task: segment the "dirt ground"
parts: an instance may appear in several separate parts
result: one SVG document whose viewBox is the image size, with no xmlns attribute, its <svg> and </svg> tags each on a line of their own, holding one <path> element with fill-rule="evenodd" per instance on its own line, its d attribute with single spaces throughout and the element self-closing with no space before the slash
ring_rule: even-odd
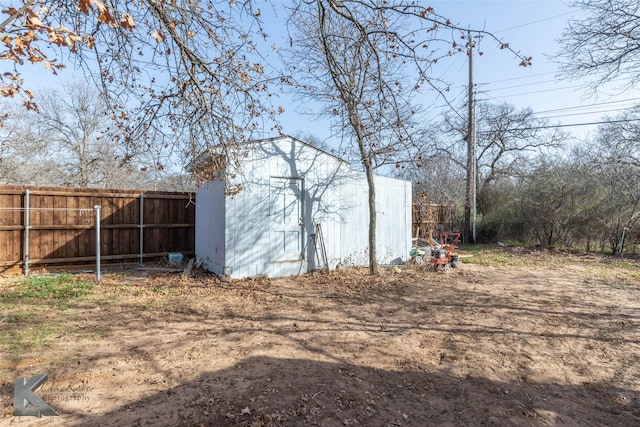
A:
<svg viewBox="0 0 640 427">
<path fill-rule="evenodd" d="M 506 249 L 487 256 L 469 256 L 460 267 L 448 273 L 425 272 L 418 268 L 388 268 L 376 279 L 359 269 L 291 278 L 246 280 L 223 283 L 202 274 L 194 278 L 134 271 L 106 274 L 90 295 L 60 308 L 40 309 L 27 317 L 0 313 L 0 331 L 18 327 L 28 331 L 47 325 L 54 335 L 23 349 L 0 347 L 0 425 L 16 426 L 536 426 L 640 426 L 640 263 L 601 256 Z M 14 379 L 44 373 L 50 378 L 36 393 L 60 413 L 60 417 L 12 417 Z M 15 286 L 6 280 L 0 286 L 1 293 Z"/>
</svg>

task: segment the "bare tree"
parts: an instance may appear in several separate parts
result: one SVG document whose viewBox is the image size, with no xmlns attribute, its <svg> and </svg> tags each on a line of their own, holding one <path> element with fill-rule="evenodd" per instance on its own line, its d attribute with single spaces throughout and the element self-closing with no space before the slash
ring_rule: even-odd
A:
<svg viewBox="0 0 640 427">
<path fill-rule="evenodd" d="M 32 115 L 26 114 L 23 107 L 14 102 L 5 99 L 1 106 L 4 113 L 4 126 L 0 128 L 0 182 L 5 184 L 56 185 L 65 179 L 66 175 L 52 158 L 49 149 L 48 140 L 41 135 L 33 125 Z"/>
<path fill-rule="evenodd" d="M 608 159 L 603 139 L 607 136 L 599 133 L 595 140 L 573 149 L 562 158 L 558 155 L 552 160 L 542 158 L 532 163 L 532 168 L 518 176 L 513 205 L 519 208 L 511 210 L 520 230 L 512 228 L 511 232 L 536 243 L 551 246 L 558 244 L 569 246 L 574 242 L 590 250 L 596 244 L 602 252 L 608 248 L 613 254 L 621 254 L 623 250 L 621 238 L 624 232 L 629 237 L 637 235 L 640 218 L 640 174 L 631 164 L 612 161 Z M 508 198 L 503 194 L 502 199 Z"/>
<path fill-rule="evenodd" d="M 442 152 L 438 152 L 430 157 L 419 153 L 415 156 L 413 161 L 405 163 L 398 163 L 399 167 L 396 170 L 396 175 L 402 178 L 407 179 L 412 181 L 413 185 L 414 194 L 419 194 L 430 203 L 440 203 L 450 205 L 457 205 L 465 196 L 465 170 L 460 168 L 460 161 L 455 161 L 446 153 Z"/>
<path fill-rule="evenodd" d="M 315 134 L 310 132 L 300 132 L 292 136 L 298 139 L 319 149 L 327 152 L 331 152 L 336 151 L 331 148 L 327 142 L 319 137 Z"/>
<path fill-rule="evenodd" d="M 568 76 L 576 78 L 586 77 L 598 87 L 618 77 L 628 78 L 622 87 L 634 87 L 640 79 L 640 26 L 638 26 L 638 17 L 640 13 L 640 2 L 636 0 L 575 0 L 572 5 L 581 12 L 581 18 L 570 20 L 559 42 L 561 47 L 560 54 L 564 59 L 562 69 Z"/>
<path fill-rule="evenodd" d="M 270 80 L 255 46 L 266 36 L 260 26 L 261 13 L 254 0 L 234 1 L 208 0 L 198 2 L 146 0 L 139 2 L 116 0 L 78 0 L 71 2 L 56 0 L 41 2 L 23 0 L 22 6 L 7 8 L 0 23 L 0 33 L 6 42 L 0 55 L 15 65 L 14 71 L 0 75 L 0 96 L 22 96 L 28 108 L 37 109 L 33 94 L 22 86 L 19 68 L 26 61 L 40 63 L 57 73 L 62 65 L 61 58 L 51 58 L 45 53 L 50 46 L 64 48 L 91 79 L 98 84 L 111 111 L 109 135 L 116 143 L 134 153 L 146 144 L 150 129 L 165 134 L 185 133 L 189 138 L 181 138 L 197 153 L 209 146 L 233 143 L 244 140 L 268 118 L 272 118 L 279 110 L 264 99 Z"/>
<path fill-rule="evenodd" d="M 417 110 L 412 101 L 414 94 L 424 96 L 427 91 L 443 97 L 447 84 L 430 76 L 431 67 L 441 59 L 467 50 L 460 42 L 460 37 L 466 38 L 467 30 L 436 14 L 433 8 L 414 2 L 375 0 L 360 1 L 316 0 L 296 0 L 289 21 L 294 29 L 290 43 L 298 54 L 293 56 L 293 74 L 299 79 L 300 87 L 307 96 L 324 103 L 327 112 L 335 118 L 336 131 L 355 148 L 355 153 L 367 176 L 369 195 L 369 264 L 371 273 L 376 274 L 375 231 L 376 226 L 374 168 L 406 160 L 411 157 L 398 152 L 416 153 L 412 138 Z M 532 59 L 518 56 L 523 66 L 529 65 Z M 500 48 L 511 50 L 507 43 L 499 43 Z M 486 32 L 480 31 L 485 35 L 498 41 L 496 37 Z"/>
<path fill-rule="evenodd" d="M 38 130 L 42 138 L 47 140 L 53 157 L 66 172 L 69 178 L 67 185 L 81 187 L 99 186 L 104 176 L 100 171 L 109 159 L 119 157 L 109 140 L 102 140 L 102 134 L 106 128 L 108 119 L 105 106 L 101 101 L 96 90 L 85 84 L 76 84 L 66 86 L 63 90 L 51 89 L 44 92 L 41 97 L 39 111 L 33 114 L 33 124 Z"/>
<path fill-rule="evenodd" d="M 59 186 L 144 189 L 159 189 L 164 188 L 166 178 L 170 175 L 169 168 L 173 152 L 161 141 L 154 141 L 147 146 L 147 150 L 125 160 L 126 154 L 120 147 L 104 135 L 109 119 L 97 91 L 90 85 L 74 83 L 55 90 L 45 90 L 40 94 L 39 110 L 26 112 L 15 103 L 5 102 L 4 112 L 8 112 L 4 127 L 0 128 L 0 179 L 3 183 L 33 185 L 55 185 Z"/>
<path fill-rule="evenodd" d="M 596 136 L 596 144 L 601 148 L 600 155 L 607 163 L 616 163 L 630 166 L 636 169 L 640 172 L 640 106 L 636 106 L 614 117 L 609 118 L 611 123 L 601 125 Z"/>
<path fill-rule="evenodd" d="M 574 180 L 569 168 L 559 159 L 548 160 L 542 159 L 529 173 L 522 177 L 518 186 L 520 209 L 520 214 L 527 226 L 528 233 L 535 243 L 551 247 L 560 242 L 566 242 L 571 231 L 575 224 L 576 211 L 574 207 L 578 184 Z"/>
<path fill-rule="evenodd" d="M 617 78 L 621 78 L 624 83 L 617 83 L 617 87 L 624 90 L 637 87 L 640 76 L 640 27 L 638 23 L 640 4 L 639 0 L 578 0 L 573 5 L 579 7 L 584 18 L 571 21 L 564 34 L 561 53 L 566 58 L 562 68 L 570 77 L 586 77 L 590 82 L 594 82 L 593 91 Z M 600 127 L 597 141 L 605 164 L 604 170 L 615 183 L 616 190 L 612 204 L 618 207 L 609 217 L 619 218 L 610 235 L 614 252 L 623 250 L 616 243 L 625 228 L 633 226 L 639 222 L 637 185 L 638 167 L 640 165 L 637 109 L 621 116 L 614 123 Z"/>
<path fill-rule="evenodd" d="M 476 112 L 477 134 L 476 143 L 477 181 L 477 191 L 481 201 L 485 189 L 496 179 L 502 177 L 507 177 L 526 169 L 528 163 L 534 157 L 560 147 L 566 138 L 564 134 L 556 128 L 549 128 L 547 121 L 536 118 L 531 109 L 516 110 L 513 105 L 506 103 L 498 104 L 478 103 Z M 467 168 L 465 160 L 460 157 L 460 153 L 464 151 L 465 140 L 467 133 L 467 124 L 465 119 L 448 115 L 444 119 L 444 125 L 443 129 L 447 134 L 456 133 L 460 136 L 448 144 L 439 143 L 435 149 L 446 153 L 461 168 Z M 482 211 L 482 202 L 480 207 Z"/>
<path fill-rule="evenodd" d="M 322 102 L 331 112 L 340 131 L 355 147 L 358 159 L 364 170 L 368 185 L 369 225 L 369 268 L 371 274 L 377 274 L 378 268 L 376 249 L 376 196 L 374 180 L 374 169 L 393 160 L 394 147 L 410 140 L 407 124 L 411 116 L 411 106 L 403 96 L 402 85 L 406 83 L 395 59 L 399 53 L 394 46 L 402 42 L 395 32 L 400 22 L 396 16 L 391 19 L 397 20 L 392 23 L 387 20 L 382 7 L 344 2 L 318 0 L 313 2 L 296 1 L 290 22 L 295 22 L 296 35 L 294 60 L 303 72 L 299 77 L 311 97 Z"/>
<path fill-rule="evenodd" d="M 609 219 L 605 225 L 610 246 L 614 253 L 621 253 L 623 248 L 618 244 L 624 229 L 629 229 L 638 234 L 638 226 L 640 222 L 640 108 L 639 105 L 611 119 L 611 123 L 601 125 L 593 142 L 597 150 L 597 156 L 593 162 L 599 169 L 601 179 L 599 184 L 607 187 L 606 209 L 602 206 L 604 217 Z"/>
<path fill-rule="evenodd" d="M 625 242 L 633 242 L 625 251 L 637 251 L 637 239 L 640 222 L 640 154 L 638 118 L 639 110 L 635 108 L 611 118 L 610 123 L 601 125 L 593 139 L 563 147 L 562 151 L 555 151 L 554 146 L 528 147 L 535 151 L 513 152 L 503 149 L 504 145 L 489 149 L 487 143 L 502 133 L 494 123 L 491 140 L 485 141 L 480 150 L 487 158 L 481 161 L 481 199 L 482 217 L 480 223 L 481 240 L 509 240 L 551 246 L 562 245 L 603 251 L 607 250 L 620 255 L 625 249 L 622 238 L 624 233 Z M 538 135 L 517 134 L 516 145 L 505 145 L 516 148 L 531 141 L 540 143 L 553 141 L 553 136 L 563 137 L 537 125 Z M 515 128 L 522 132 L 532 132 L 533 123 L 519 125 L 511 123 L 507 129 Z M 456 150 L 440 142 L 439 146 L 447 148 L 452 155 L 447 157 L 455 159 Z M 458 159 L 457 171 L 464 172 L 464 159 Z M 502 150 L 505 157 L 492 162 Z M 502 144 L 510 138 L 501 138 Z M 483 131 L 490 130 L 482 124 Z M 465 143 L 459 142 L 461 149 Z M 541 148 L 542 155 L 536 153 Z"/>
</svg>

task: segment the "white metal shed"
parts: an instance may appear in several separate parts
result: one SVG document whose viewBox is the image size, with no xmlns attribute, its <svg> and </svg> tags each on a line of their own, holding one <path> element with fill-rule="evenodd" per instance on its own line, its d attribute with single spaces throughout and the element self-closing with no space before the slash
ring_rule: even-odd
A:
<svg viewBox="0 0 640 427">
<path fill-rule="evenodd" d="M 196 191 L 196 260 L 205 268 L 217 274 L 237 278 L 264 275 L 274 277 L 300 274 L 324 266 L 320 254 L 316 252 L 316 224 L 320 224 L 329 265 L 332 269 L 337 265 L 368 265 L 368 193 L 365 173 L 353 170 L 345 161 L 292 137 L 280 137 L 247 143 L 242 148 L 242 175 L 234 179 L 242 182 L 243 189 L 235 196 L 225 196 L 225 184 L 220 181 L 209 181 Z M 375 175 L 377 220 L 377 256 L 380 264 L 400 264 L 407 259 L 411 244 L 411 213 L 412 193 L 409 181 Z"/>
</svg>

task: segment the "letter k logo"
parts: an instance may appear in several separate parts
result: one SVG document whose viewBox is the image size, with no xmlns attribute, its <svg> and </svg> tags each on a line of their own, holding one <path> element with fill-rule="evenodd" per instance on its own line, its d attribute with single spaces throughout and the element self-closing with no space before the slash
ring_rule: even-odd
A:
<svg viewBox="0 0 640 427">
<path fill-rule="evenodd" d="M 43 416 L 59 416 L 59 414 L 44 401 L 33 392 L 48 379 L 47 374 L 42 374 L 31 377 L 27 382 L 24 377 L 15 380 L 14 402 L 13 416 L 36 416 L 40 418 Z"/>
</svg>

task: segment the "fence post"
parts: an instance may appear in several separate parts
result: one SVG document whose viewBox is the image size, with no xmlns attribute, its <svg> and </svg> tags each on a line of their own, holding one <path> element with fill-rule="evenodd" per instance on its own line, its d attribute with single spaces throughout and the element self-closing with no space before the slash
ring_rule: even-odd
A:
<svg viewBox="0 0 640 427">
<path fill-rule="evenodd" d="M 100 233 L 101 207 L 99 204 L 94 206 L 96 218 L 96 281 L 100 283 L 101 277 L 101 252 Z"/>
<path fill-rule="evenodd" d="M 140 266 L 144 266 L 144 193 L 139 195 L 140 200 L 139 207 L 140 212 L 139 219 L 139 262 Z"/>
<path fill-rule="evenodd" d="M 30 227 L 29 222 L 30 212 L 29 208 L 30 204 L 30 190 L 26 188 L 25 192 L 24 205 L 24 225 L 25 229 L 24 236 L 24 275 L 27 276 L 29 275 L 29 231 Z"/>
</svg>

